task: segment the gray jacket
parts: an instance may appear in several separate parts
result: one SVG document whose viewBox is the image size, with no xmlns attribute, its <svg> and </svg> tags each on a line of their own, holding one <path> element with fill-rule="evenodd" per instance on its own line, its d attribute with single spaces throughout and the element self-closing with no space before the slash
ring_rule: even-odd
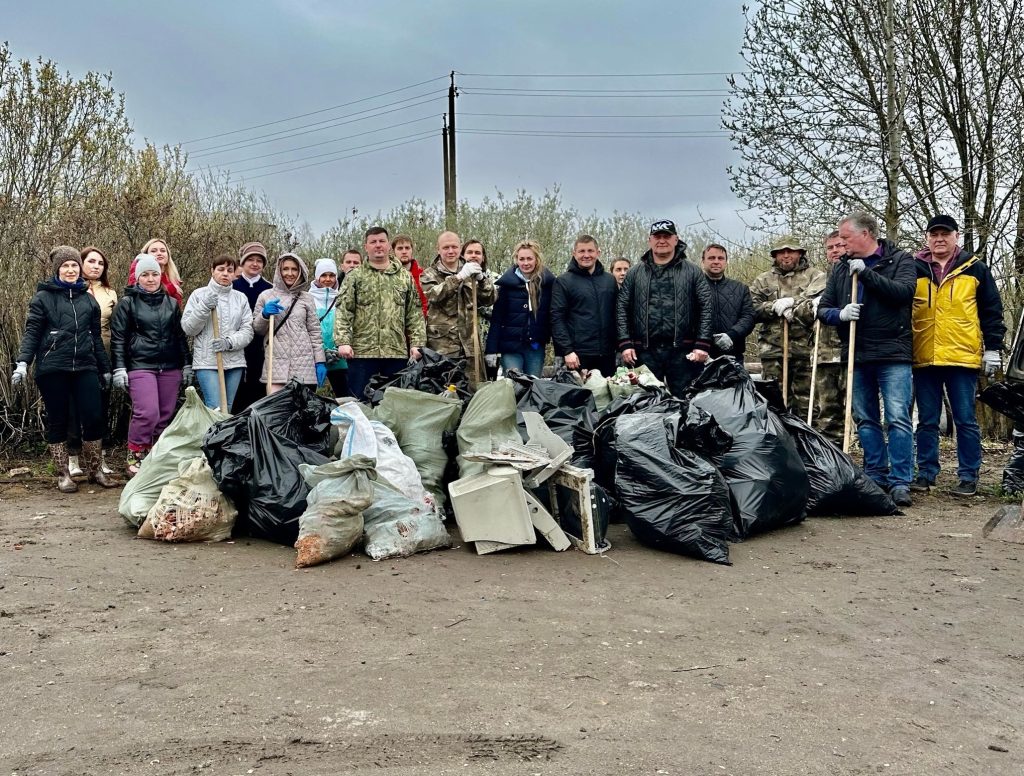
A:
<svg viewBox="0 0 1024 776">
<path fill-rule="evenodd" d="M 242 368 L 246 366 L 244 349 L 254 338 L 252 315 L 245 295 L 229 286 L 221 286 L 212 280 L 207 286 L 196 290 L 188 299 L 181 320 L 181 325 L 186 335 L 193 337 L 193 369 L 217 369 L 216 354 L 212 349 L 213 325 L 210 305 L 215 298 L 220 336 L 231 342 L 231 350 L 221 352 L 224 369 Z"/>
</svg>

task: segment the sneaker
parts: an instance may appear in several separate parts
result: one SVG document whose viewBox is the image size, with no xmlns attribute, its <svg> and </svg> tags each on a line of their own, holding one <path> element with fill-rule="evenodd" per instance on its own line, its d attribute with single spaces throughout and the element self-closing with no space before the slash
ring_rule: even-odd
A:
<svg viewBox="0 0 1024 776">
<path fill-rule="evenodd" d="M 951 489 L 951 493 L 956 496 L 973 496 L 977 494 L 977 482 L 975 481 L 960 480 L 958 484 L 955 488 Z"/>
<path fill-rule="evenodd" d="M 915 492 L 927 493 L 930 491 L 930 487 L 934 485 L 934 482 L 930 481 L 925 477 L 920 475 L 910 483 L 909 490 Z"/>
<path fill-rule="evenodd" d="M 912 500 L 909 488 L 905 486 L 897 486 L 892 488 L 890 494 L 894 503 L 900 507 L 907 507 L 912 506 Z"/>
</svg>

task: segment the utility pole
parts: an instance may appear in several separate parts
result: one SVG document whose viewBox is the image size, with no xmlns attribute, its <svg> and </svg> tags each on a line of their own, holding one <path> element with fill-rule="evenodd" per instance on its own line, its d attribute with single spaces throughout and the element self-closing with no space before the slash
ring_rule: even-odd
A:
<svg viewBox="0 0 1024 776">
<path fill-rule="evenodd" d="M 449 142 L 447 120 L 443 115 L 442 139 L 444 190 L 445 218 L 446 229 L 450 230 L 453 229 L 454 207 L 451 194 L 451 181 L 449 151 Z"/>
<path fill-rule="evenodd" d="M 457 93 L 454 79 L 455 71 L 450 72 L 451 83 L 448 95 L 448 176 L 449 198 L 446 202 L 446 218 L 449 222 L 449 228 L 454 228 L 455 213 L 457 205 L 457 188 L 456 184 L 457 178 L 456 155 L 456 123 L 455 104 Z M 450 202 L 450 209 L 447 203 Z"/>
</svg>

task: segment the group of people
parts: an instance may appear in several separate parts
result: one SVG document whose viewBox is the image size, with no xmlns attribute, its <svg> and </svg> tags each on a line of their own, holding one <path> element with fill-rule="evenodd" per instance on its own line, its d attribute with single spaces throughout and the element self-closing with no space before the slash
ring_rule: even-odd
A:
<svg viewBox="0 0 1024 776">
<path fill-rule="evenodd" d="M 852 406 L 868 474 L 904 506 L 911 502 L 910 490 L 928 490 L 938 476 L 938 424 L 944 388 L 949 395 L 957 435 L 959 494 L 974 494 L 981 461 L 980 435 L 973 412 L 978 370 L 995 371 L 1005 330 L 999 293 L 985 264 L 959 247 L 959 227 L 950 216 L 937 216 L 927 226 L 924 249 L 915 257 L 879 237 L 877 221 L 865 213 L 853 213 L 824 240 L 828 267 L 813 267 L 799 241 L 786 237 L 771 246 L 772 267 L 747 286 L 726 276 L 729 252 L 720 243 L 706 246 L 698 264 L 690 261 L 672 220 L 651 223 L 648 249 L 636 263 L 617 258 L 606 271 L 597 239 L 587 234 L 576 238 L 566 270 L 555 276 L 535 240 L 515 245 L 512 265 L 500 276 L 488 271 L 485 245 L 448 231 L 438 235 L 434 261 L 421 268 L 411 239 L 374 226 L 365 233 L 363 249 L 316 261 L 312 272 L 294 252 L 280 255 L 267 282 L 268 251 L 257 241 L 243 245 L 237 256 L 219 255 L 210 262 L 210 282 L 184 299 L 180 278 L 165 241 L 150 239 L 134 262 L 120 302 L 107 279 L 106 258 L 99 249 L 58 246 L 50 254 L 54 277 L 40 284 L 31 304 L 13 382 L 22 382 L 32 361 L 47 413 L 47 434 L 62 492 L 76 490 L 75 472 L 105 487 L 115 484 L 102 452 L 111 387 L 127 391 L 131 399 L 128 474 L 133 474 L 173 415 L 181 384 L 196 381 L 208 407 L 226 402 L 236 412 L 294 379 L 315 388 L 329 382 L 336 396 L 362 396 L 373 375 L 393 376 L 427 347 L 472 366 L 471 381 L 496 375 L 498 366 L 540 376 L 548 344 L 569 369 L 612 375 L 618 364 L 646 366 L 680 396 L 710 358 L 726 355 L 743 361 L 747 338 L 759 323 L 758 346 L 763 377 L 779 379 L 787 366 L 786 401 L 797 413 L 807 413 L 813 359 L 817 365 L 814 423 L 834 439 L 842 434 L 844 366 L 852 322 L 856 321 Z M 915 392 L 919 411 L 916 477 L 910 414 Z"/>
</svg>

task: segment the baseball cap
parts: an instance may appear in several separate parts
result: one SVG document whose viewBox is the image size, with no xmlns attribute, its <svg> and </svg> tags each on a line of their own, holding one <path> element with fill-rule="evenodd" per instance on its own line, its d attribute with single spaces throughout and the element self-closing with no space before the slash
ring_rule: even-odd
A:
<svg viewBox="0 0 1024 776">
<path fill-rule="evenodd" d="M 666 233 L 674 235 L 678 235 L 677 228 L 673 221 L 669 220 L 660 220 L 652 223 L 650 229 L 650 235 L 654 235 L 658 233 Z"/>
<path fill-rule="evenodd" d="M 928 223 L 926 229 L 926 233 L 930 232 L 934 229 L 943 229 L 955 232 L 959 232 L 959 228 L 955 219 L 948 215 L 941 214 L 932 218 Z"/>
</svg>

